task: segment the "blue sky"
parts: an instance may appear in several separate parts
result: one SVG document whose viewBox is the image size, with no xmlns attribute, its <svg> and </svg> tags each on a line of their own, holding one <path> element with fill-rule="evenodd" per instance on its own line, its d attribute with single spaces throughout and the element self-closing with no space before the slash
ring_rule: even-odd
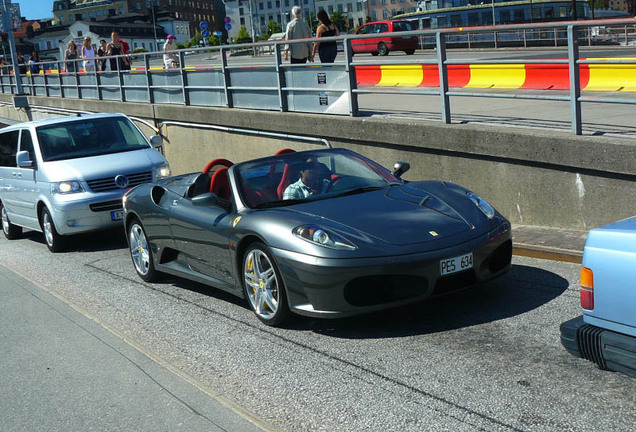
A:
<svg viewBox="0 0 636 432">
<path fill-rule="evenodd" d="M 25 17 L 30 20 L 48 18 L 54 17 L 52 12 L 54 0 L 12 0 L 12 3 L 16 3 L 20 5 L 21 14 Z"/>
</svg>

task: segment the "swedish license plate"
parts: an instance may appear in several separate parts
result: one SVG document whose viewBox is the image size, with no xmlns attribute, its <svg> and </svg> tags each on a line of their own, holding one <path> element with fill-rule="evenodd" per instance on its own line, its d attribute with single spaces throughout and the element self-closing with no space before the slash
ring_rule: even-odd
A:
<svg viewBox="0 0 636 432">
<path fill-rule="evenodd" d="M 446 275 L 462 271 L 469 269 L 473 267 L 473 252 L 452 258 L 446 259 L 440 261 L 440 275 Z"/>
<path fill-rule="evenodd" d="M 118 210 L 116 211 L 111 211 L 111 220 L 114 221 L 118 221 L 123 219 L 123 210 Z"/>
</svg>

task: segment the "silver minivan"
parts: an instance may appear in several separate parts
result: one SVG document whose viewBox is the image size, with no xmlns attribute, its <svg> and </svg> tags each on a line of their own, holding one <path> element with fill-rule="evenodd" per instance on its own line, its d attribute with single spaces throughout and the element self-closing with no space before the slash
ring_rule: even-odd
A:
<svg viewBox="0 0 636 432">
<path fill-rule="evenodd" d="M 3 233 L 10 240 L 20 236 L 23 228 L 43 232 L 49 251 L 58 252 L 65 248 L 68 235 L 122 226 L 122 197 L 125 191 L 137 185 L 170 176 L 170 169 L 166 160 L 154 147 L 161 145 L 161 138 L 155 135 L 149 141 L 129 118 L 121 114 L 93 114 L 70 117 L 63 117 L 18 124 L 0 130 L 0 206 Z"/>
</svg>

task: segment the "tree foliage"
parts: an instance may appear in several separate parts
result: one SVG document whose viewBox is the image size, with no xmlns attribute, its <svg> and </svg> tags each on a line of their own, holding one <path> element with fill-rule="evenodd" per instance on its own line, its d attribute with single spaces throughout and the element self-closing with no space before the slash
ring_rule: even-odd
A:
<svg viewBox="0 0 636 432">
<path fill-rule="evenodd" d="M 270 20 L 267 24 L 266 29 L 266 33 L 267 37 L 271 36 L 274 33 L 278 33 L 282 32 L 282 28 L 281 25 L 276 22 L 272 20 Z"/>
</svg>

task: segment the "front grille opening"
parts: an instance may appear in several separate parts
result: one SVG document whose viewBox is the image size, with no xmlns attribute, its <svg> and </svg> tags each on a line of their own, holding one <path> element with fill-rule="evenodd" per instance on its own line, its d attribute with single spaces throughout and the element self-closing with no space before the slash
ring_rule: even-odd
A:
<svg viewBox="0 0 636 432">
<path fill-rule="evenodd" d="M 344 296 L 346 301 L 352 305 L 357 306 L 367 306 L 384 304 L 415 297 L 422 296 L 428 291 L 428 280 L 422 277 L 406 275 L 379 275 L 377 276 L 367 276 L 358 278 L 351 281 L 347 284 L 344 290 Z"/>
<path fill-rule="evenodd" d="M 122 201 L 121 199 L 115 200 L 97 203 L 89 204 L 91 211 L 96 212 L 108 211 L 121 210 L 123 209 L 122 205 Z"/>
<path fill-rule="evenodd" d="M 512 253 L 512 240 L 508 240 L 502 244 L 492 253 L 486 258 L 485 263 L 490 273 L 494 274 L 504 269 L 511 263 Z"/>
<path fill-rule="evenodd" d="M 433 291 L 433 295 L 441 295 L 461 290 L 467 287 L 477 283 L 476 275 L 474 270 L 468 270 L 458 273 L 441 277 L 437 281 Z"/>
<path fill-rule="evenodd" d="M 103 192 L 122 189 L 115 183 L 115 174 L 111 177 L 91 180 L 86 181 L 91 190 L 95 192 Z M 145 172 L 130 174 L 126 174 L 128 181 L 127 188 L 131 188 L 140 184 L 150 182 L 152 179 L 152 172 Z"/>
</svg>

